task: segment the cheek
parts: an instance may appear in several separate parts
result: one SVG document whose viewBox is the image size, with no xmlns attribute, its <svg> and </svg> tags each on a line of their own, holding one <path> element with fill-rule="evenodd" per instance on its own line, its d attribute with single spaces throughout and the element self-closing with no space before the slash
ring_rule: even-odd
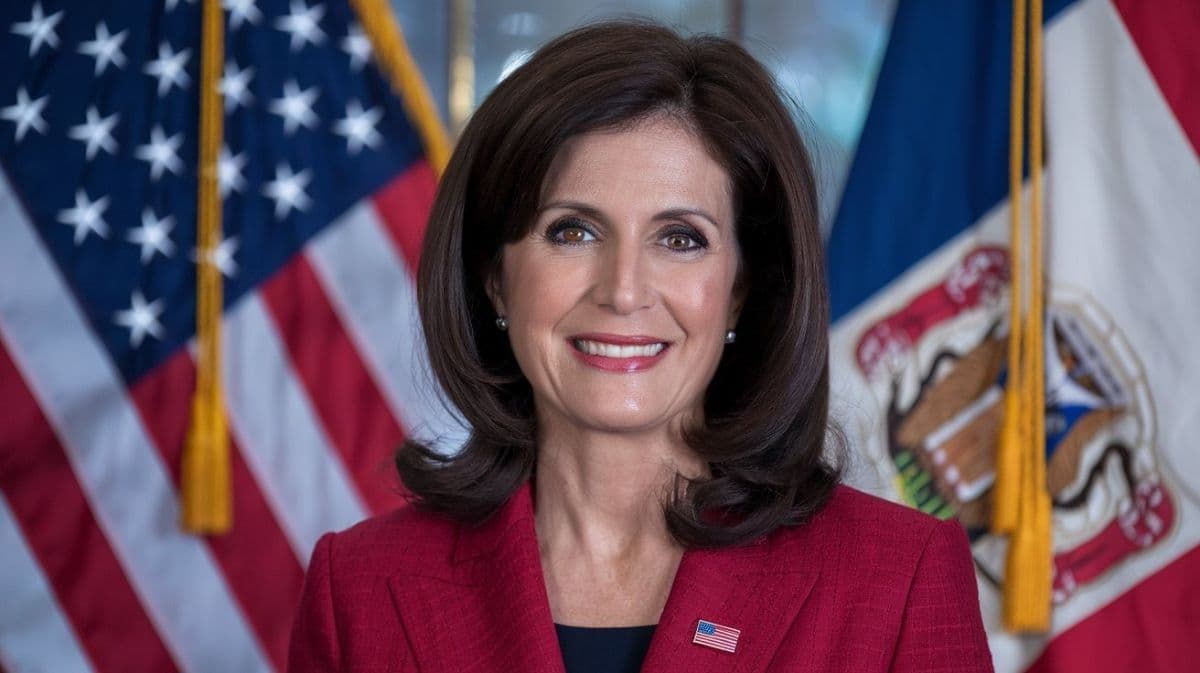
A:
<svg viewBox="0 0 1200 673">
<path fill-rule="evenodd" d="M 570 277 L 577 271 L 570 266 L 538 258 L 522 248 L 505 257 L 504 298 L 510 320 L 529 323 L 543 323 L 558 310 L 571 302 L 570 291 L 578 284 Z"/>
<path fill-rule="evenodd" d="M 728 318 L 732 305 L 732 296 L 734 280 L 734 268 L 730 265 L 723 264 L 718 268 L 712 268 L 682 277 L 676 276 L 672 282 L 673 293 L 676 297 L 676 305 L 686 310 L 688 331 L 701 331 L 705 333 L 723 333 L 727 327 Z"/>
<path fill-rule="evenodd" d="M 517 250 L 505 257 L 504 290 L 504 303 L 510 323 L 509 336 L 514 353 L 523 369 L 544 365 L 547 358 L 555 353 L 555 328 L 579 301 L 579 288 L 586 286 L 579 264 L 560 263 L 530 254 L 523 250 Z M 526 371 L 527 377 L 535 374 L 531 371 Z"/>
</svg>

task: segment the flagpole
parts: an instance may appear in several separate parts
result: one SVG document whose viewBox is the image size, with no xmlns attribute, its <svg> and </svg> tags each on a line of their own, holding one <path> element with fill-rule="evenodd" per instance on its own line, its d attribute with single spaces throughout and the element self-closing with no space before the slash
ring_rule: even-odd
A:
<svg viewBox="0 0 1200 673">
<path fill-rule="evenodd" d="M 460 134 L 474 107 L 475 89 L 474 26 L 474 0 L 450 0 L 450 80 L 449 109 L 451 130 L 456 137 Z"/>
</svg>

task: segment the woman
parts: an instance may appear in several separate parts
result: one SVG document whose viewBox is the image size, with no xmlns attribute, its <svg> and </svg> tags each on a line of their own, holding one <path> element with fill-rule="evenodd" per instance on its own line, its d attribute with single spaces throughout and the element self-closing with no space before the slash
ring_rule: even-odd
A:
<svg viewBox="0 0 1200 673">
<path fill-rule="evenodd" d="M 473 430 L 462 452 L 446 458 L 415 442 L 398 452 L 397 465 L 414 505 L 320 540 L 313 555 L 289 653 L 291 671 L 991 671 L 966 536 L 960 527 L 838 485 L 838 472 L 827 459 L 828 321 L 814 181 L 806 150 L 767 72 L 740 47 L 717 37 L 682 38 L 656 25 L 615 21 L 583 28 L 549 43 L 499 85 L 467 125 L 443 177 L 424 244 L 417 287 L 433 372 Z"/>
</svg>

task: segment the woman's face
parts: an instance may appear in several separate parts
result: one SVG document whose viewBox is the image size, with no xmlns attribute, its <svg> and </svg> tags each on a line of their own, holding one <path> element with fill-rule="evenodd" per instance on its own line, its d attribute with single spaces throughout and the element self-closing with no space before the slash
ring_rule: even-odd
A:
<svg viewBox="0 0 1200 673">
<path fill-rule="evenodd" d="M 739 262 L 730 179 L 693 134 L 676 121 L 657 117 L 628 130 L 581 134 L 565 144 L 551 166 L 538 213 L 528 236 L 504 247 L 498 285 L 488 288 L 498 313 L 509 318 L 509 338 L 519 366 L 532 385 L 540 421 L 562 421 L 579 428 L 620 432 L 641 432 L 698 420 L 704 393 L 722 354 L 725 332 L 735 325 L 740 302 L 733 297 Z"/>
</svg>

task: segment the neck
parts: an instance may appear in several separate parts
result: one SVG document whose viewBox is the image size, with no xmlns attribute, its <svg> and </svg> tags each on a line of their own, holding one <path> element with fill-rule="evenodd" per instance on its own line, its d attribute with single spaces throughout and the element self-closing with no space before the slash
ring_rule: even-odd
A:
<svg viewBox="0 0 1200 673">
<path fill-rule="evenodd" d="M 556 423 L 539 415 L 537 475 L 534 485 L 536 534 L 552 615 L 559 623 L 596 626 L 624 626 L 656 623 L 660 617 L 684 551 L 668 533 L 662 510 L 663 505 L 671 495 L 677 474 L 693 477 L 706 474 L 706 467 L 669 427 L 645 433 L 610 433 L 591 430 L 569 422 Z"/>
<path fill-rule="evenodd" d="M 646 434 L 617 434 L 581 429 L 563 424 L 546 423 L 540 426 L 535 487 L 537 529 L 543 557 L 582 556 L 594 562 L 617 561 L 648 553 L 661 554 L 663 549 L 677 547 L 666 528 L 662 508 L 672 495 L 677 474 L 696 476 L 706 473 L 705 464 L 668 428 Z"/>
</svg>

